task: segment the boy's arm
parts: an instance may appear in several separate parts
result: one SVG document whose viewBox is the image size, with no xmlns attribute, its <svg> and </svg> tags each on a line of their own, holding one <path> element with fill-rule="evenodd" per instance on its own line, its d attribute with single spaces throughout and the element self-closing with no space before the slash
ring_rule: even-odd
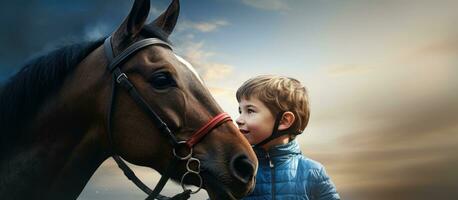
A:
<svg viewBox="0 0 458 200">
<path fill-rule="evenodd" d="M 317 179 L 312 188 L 312 200 L 340 200 L 340 197 L 336 190 L 335 186 L 327 174 L 324 168 L 324 167 L 319 170 L 317 170 L 315 175 Z"/>
</svg>

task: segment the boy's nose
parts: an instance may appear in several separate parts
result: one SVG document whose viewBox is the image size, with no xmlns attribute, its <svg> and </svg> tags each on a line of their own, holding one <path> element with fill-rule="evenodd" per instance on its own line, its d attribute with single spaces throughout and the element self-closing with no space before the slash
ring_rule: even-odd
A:
<svg viewBox="0 0 458 200">
<path fill-rule="evenodd" d="M 239 127 L 240 126 L 243 124 L 243 120 L 242 120 L 241 116 L 240 116 L 236 118 L 236 123 Z"/>
</svg>

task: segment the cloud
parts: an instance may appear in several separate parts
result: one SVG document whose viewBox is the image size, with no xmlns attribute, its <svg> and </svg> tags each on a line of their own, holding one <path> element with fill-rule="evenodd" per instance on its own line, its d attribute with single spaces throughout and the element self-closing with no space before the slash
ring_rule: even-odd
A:
<svg viewBox="0 0 458 200">
<path fill-rule="evenodd" d="M 339 152 L 324 154 L 310 154 L 324 160 L 333 173 L 339 174 L 335 178 L 338 186 L 345 195 L 352 195 L 354 199 L 371 199 L 375 200 L 382 199 L 430 199 L 436 196 L 443 196 L 437 199 L 456 199 L 458 193 L 451 190 L 444 194 L 435 189 L 442 188 L 456 188 L 458 184 L 458 174 L 455 169 L 458 165 L 458 160 L 452 152 L 458 152 L 458 139 L 457 134 L 458 126 L 454 126 L 449 123 L 440 128 L 424 131 L 417 134 L 410 131 L 411 126 L 401 120 L 402 126 L 390 126 L 386 124 L 375 124 L 372 128 L 368 126 L 359 131 L 345 131 L 347 135 L 333 145 L 338 145 Z M 417 125 L 425 122 L 418 120 Z M 398 194 L 393 197 L 389 194 Z M 430 121 L 431 125 L 436 121 Z"/>
<path fill-rule="evenodd" d="M 189 29 L 194 30 L 201 32 L 212 32 L 216 31 L 221 27 L 229 25 L 229 22 L 225 20 L 217 20 L 205 22 L 193 22 L 188 20 L 179 25 L 178 28 L 178 29 L 183 30 Z"/>
<path fill-rule="evenodd" d="M 233 67 L 230 65 L 218 62 L 213 61 L 210 59 L 218 53 L 205 50 L 204 47 L 204 42 L 199 42 L 187 41 L 183 46 L 182 54 L 184 58 L 192 64 L 204 80 L 208 81 L 217 80 L 222 78 L 231 75 L 233 71 Z"/>
<path fill-rule="evenodd" d="M 440 66 L 449 65 L 455 65 L 458 61 L 457 54 L 458 56 L 458 32 L 455 32 L 455 34 L 451 34 L 449 37 L 445 37 L 428 42 L 420 46 L 416 47 L 416 49 L 408 52 L 400 58 L 400 62 L 414 63 L 417 65 Z"/>
<path fill-rule="evenodd" d="M 213 95 L 223 96 L 227 95 L 233 91 L 230 89 L 218 87 L 209 87 L 209 89 Z"/>
<path fill-rule="evenodd" d="M 237 88 L 233 86 L 223 87 L 225 86 L 210 86 L 209 89 L 212 95 L 218 103 L 223 110 L 224 112 L 228 113 L 231 117 L 233 121 L 232 122 L 235 126 L 236 124 L 235 120 L 239 117 L 238 108 L 238 103 L 235 97 L 236 90 Z"/>
<path fill-rule="evenodd" d="M 432 54 L 447 54 L 445 55 L 452 54 L 456 54 L 458 51 L 458 40 L 457 38 L 458 36 L 454 36 L 456 37 L 444 39 L 435 43 L 432 43 L 419 50 L 419 53 Z"/>
<path fill-rule="evenodd" d="M 454 58 L 456 48 L 446 42 L 429 42 L 430 45 L 418 45 L 406 50 L 400 55 L 384 57 L 382 63 L 363 63 L 332 65 L 317 71 L 308 82 L 311 90 L 312 106 L 312 118 L 305 135 L 300 137 L 305 154 L 325 164 L 344 200 L 345 199 L 369 199 L 373 200 L 390 199 L 458 199 L 458 193 L 453 188 L 458 188 L 458 159 L 454 153 L 458 151 L 458 92 L 458 73 L 457 62 Z"/>
<path fill-rule="evenodd" d="M 287 3 L 283 0 L 242 0 L 242 4 L 243 3 L 246 5 L 259 9 L 273 11 L 284 11 L 289 10 L 291 9 Z"/>
<path fill-rule="evenodd" d="M 358 74 L 366 72 L 370 70 L 371 70 L 371 68 L 366 66 L 357 65 L 351 64 L 347 65 L 338 65 L 334 66 L 326 67 L 329 75 L 334 76 L 343 76 L 345 75 L 358 73 Z"/>
<path fill-rule="evenodd" d="M 162 12 L 165 12 L 166 8 L 163 9 L 165 10 L 160 9 L 155 6 L 152 5 L 150 8 L 150 12 L 149 16 L 153 16 L 155 18 L 159 16 Z"/>
<path fill-rule="evenodd" d="M 84 39 L 88 41 L 93 41 L 99 39 L 108 35 L 112 30 L 110 30 L 110 26 L 104 23 L 96 23 L 98 24 L 93 24 L 87 27 L 85 27 L 84 36 L 85 34 Z"/>
</svg>

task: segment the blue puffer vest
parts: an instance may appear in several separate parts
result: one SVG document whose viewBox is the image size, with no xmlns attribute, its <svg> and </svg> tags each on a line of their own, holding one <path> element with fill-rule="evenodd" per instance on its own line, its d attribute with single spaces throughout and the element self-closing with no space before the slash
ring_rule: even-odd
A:
<svg viewBox="0 0 458 200">
<path fill-rule="evenodd" d="M 324 168 L 321 164 L 302 155 L 298 143 L 294 140 L 287 144 L 275 146 L 267 152 L 260 148 L 254 148 L 259 161 L 259 166 L 256 178 L 256 185 L 254 190 L 251 194 L 244 198 L 244 200 L 339 200 L 340 198 L 334 185 L 326 173 Z"/>
</svg>

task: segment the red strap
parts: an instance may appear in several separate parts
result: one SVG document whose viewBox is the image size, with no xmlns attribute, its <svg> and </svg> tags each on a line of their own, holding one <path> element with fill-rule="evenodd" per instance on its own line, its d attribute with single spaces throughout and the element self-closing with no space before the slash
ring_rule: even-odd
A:
<svg viewBox="0 0 458 200">
<path fill-rule="evenodd" d="M 191 148 L 197 143 L 208 133 L 213 129 L 218 126 L 228 121 L 232 121 L 232 120 L 229 115 L 230 114 L 224 113 L 220 113 L 212 119 L 206 124 L 194 133 L 193 134 L 186 142 L 187 146 Z"/>
</svg>

